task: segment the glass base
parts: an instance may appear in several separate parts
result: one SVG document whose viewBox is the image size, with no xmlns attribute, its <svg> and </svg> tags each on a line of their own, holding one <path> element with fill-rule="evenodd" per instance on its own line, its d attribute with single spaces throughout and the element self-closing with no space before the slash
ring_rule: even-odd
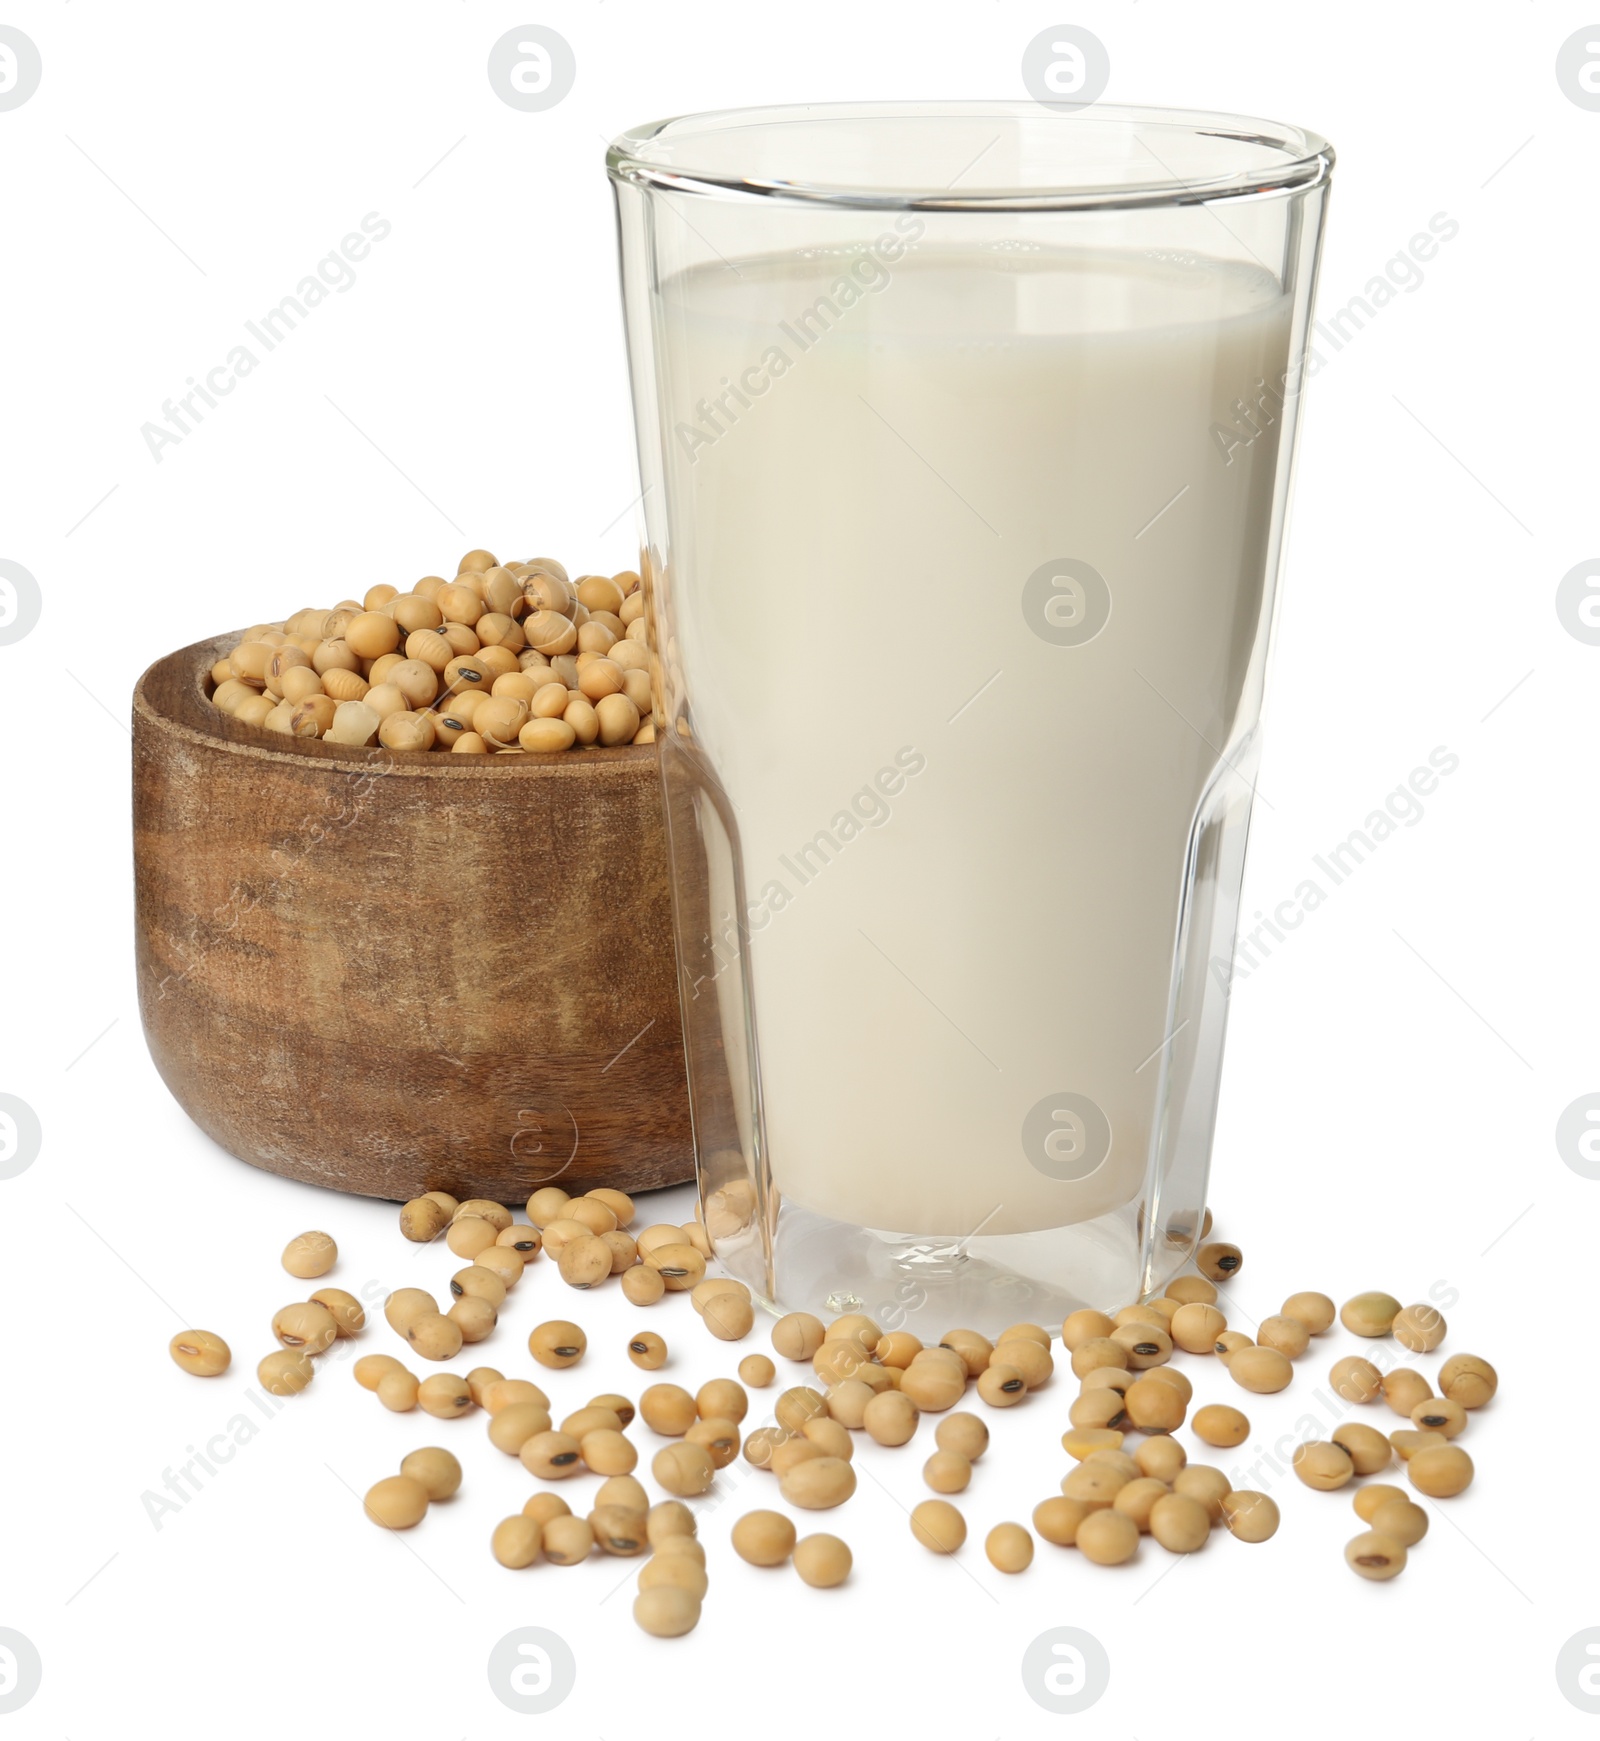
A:
<svg viewBox="0 0 1600 1741">
<path fill-rule="evenodd" d="M 810 1311 L 826 1320 L 845 1312 L 863 1312 L 887 1331 L 904 1329 L 932 1342 L 953 1328 L 969 1328 L 990 1336 L 1016 1322 L 1035 1322 L 1054 1332 L 1068 1313 L 1086 1306 L 1113 1311 L 1147 1294 L 1157 1281 L 1142 1274 L 1137 1208 L 1131 1207 L 1083 1224 L 1038 1232 L 953 1239 L 861 1228 L 784 1204 L 778 1215 L 772 1271 L 780 1280 L 782 1299 L 762 1298 L 775 1311 Z M 1187 1239 L 1173 1245 L 1160 1281 L 1179 1267 L 1191 1246 Z"/>
</svg>

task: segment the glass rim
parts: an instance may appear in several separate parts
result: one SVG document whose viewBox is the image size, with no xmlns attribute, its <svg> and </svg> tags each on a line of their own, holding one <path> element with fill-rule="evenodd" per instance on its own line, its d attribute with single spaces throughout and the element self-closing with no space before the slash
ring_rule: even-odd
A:
<svg viewBox="0 0 1600 1741">
<path fill-rule="evenodd" d="M 693 195 L 727 196 L 865 210 L 1002 211 L 1102 210 L 1212 203 L 1308 189 L 1328 182 L 1336 156 L 1327 139 L 1307 129 L 1229 113 L 1156 106 L 1094 104 L 1068 110 L 1029 100 L 1005 99 L 996 101 L 843 103 L 763 106 L 692 113 L 645 124 L 620 133 L 607 147 L 606 170 L 614 181 Z M 975 186 L 956 192 L 952 186 L 850 187 L 831 182 L 768 178 L 693 165 L 666 161 L 663 147 L 691 144 L 695 139 L 764 127 L 883 121 L 977 120 L 987 118 L 1093 130 L 1110 124 L 1218 139 L 1258 148 L 1261 160 L 1214 175 L 1185 177 L 1170 169 L 1147 143 L 1155 171 L 1150 177 L 1080 184 Z"/>
</svg>

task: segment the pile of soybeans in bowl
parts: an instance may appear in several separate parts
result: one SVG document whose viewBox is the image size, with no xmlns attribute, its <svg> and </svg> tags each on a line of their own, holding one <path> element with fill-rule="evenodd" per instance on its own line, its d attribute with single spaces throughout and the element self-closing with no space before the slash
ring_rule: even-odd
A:
<svg viewBox="0 0 1600 1741">
<path fill-rule="evenodd" d="M 562 563 L 546 557 L 501 563 L 485 549 L 463 555 L 454 580 L 430 574 L 406 591 L 384 583 L 333 607 L 300 609 L 281 623 L 252 626 L 210 671 L 211 701 L 219 710 L 245 723 L 289 736 L 392 751 L 516 755 L 654 742 L 652 665 L 641 576 L 634 571 L 570 578 Z"/>
</svg>

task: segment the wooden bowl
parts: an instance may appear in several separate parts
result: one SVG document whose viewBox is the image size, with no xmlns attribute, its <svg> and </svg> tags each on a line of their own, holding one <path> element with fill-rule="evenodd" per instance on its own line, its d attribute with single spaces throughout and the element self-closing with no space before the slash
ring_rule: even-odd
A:
<svg viewBox="0 0 1600 1741">
<path fill-rule="evenodd" d="M 276 1173 L 361 1194 L 403 1200 L 432 1188 L 514 1204 L 551 1181 L 575 1193 L 603 1184 L 630 1191 L 685 1182 L 694 1171 L 656 750 L 636 745 L 524 758 L 385 752 L 293 739 L 236 721 L 211 706 L 209 671 L 237 636 L 188 646 L 151 666 L 133 693 L 136 950 L 141 1012 L 149 1049 L 168 1088 L 198 1125 L 233 1155 Z"/>
</svg>

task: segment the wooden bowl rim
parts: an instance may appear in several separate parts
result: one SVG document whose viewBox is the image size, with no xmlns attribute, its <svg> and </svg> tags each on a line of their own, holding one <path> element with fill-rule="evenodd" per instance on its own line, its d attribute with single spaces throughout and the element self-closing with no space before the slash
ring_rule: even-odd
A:
<svg viewBox="0 0 1600 1741">
<path fill-rule="evenodd" d="M 225 749 L 242 756 L 294 764 L 309 770 L 322 762 L 330 772 L 360 768 L 382 773 L 445 779 L 479 778 L 575 777 L 599 774 L 633 775 L 657 765 L 656 744 L 594 747 L 538 754 L 472 756 L 445 751 L 392 751 L 384 747 L 362 748 L 307 738 L 285 739 L 284 735 L 237 720 L 214 707 L 207 692 L 210 668 L 240 641 L 239 631 L 193 643 L 154 662 L 139 679 L 133 693 L 133 715 L 154 727 L 204 747 Z"/>
</svg>

